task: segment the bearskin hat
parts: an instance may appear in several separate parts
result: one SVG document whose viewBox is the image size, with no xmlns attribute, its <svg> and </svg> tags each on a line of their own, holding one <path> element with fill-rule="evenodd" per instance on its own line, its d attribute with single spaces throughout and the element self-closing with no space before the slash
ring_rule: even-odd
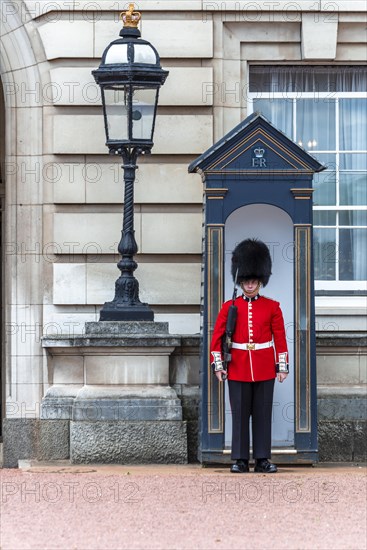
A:
<svg viewBox="0 0 367 550">
<path fill-rule="evenodd" d="M 240 283 L 247 280 L 256 279 L 260 281 L 265 288 L 271 275 L 272 263 L 269 250 L 266 244 L 259 240 L 255 239 L 246 239 L 238 244 L 232 252 L 232 261 L 231 272 L 234 281 L 238 270 L 237 280 L 236 283 Z"/>
</svg>

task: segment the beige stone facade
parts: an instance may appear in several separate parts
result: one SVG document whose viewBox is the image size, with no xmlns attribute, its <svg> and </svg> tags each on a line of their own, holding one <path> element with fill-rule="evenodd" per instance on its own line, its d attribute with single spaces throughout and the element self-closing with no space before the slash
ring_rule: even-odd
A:
<svg viewBox="0 0 367 550">
<path fill-rule="evenodd" d="M 118 275 L 116 250 L 122 223 L 123 185 L 119 159 L 107 155 L 99 91 L 90 72 L 98 66 L 104 48 L 117 37 L 121 26 L 118 15 L 127 3 L 104 0 L 69 2 L 11 1 L 1 1 L 1 73 L 4 124 L 1 129 L 3 256 L 3 391 L 8 417 L 36 417 L 50 380 L 49 364 L 41 343 L 41 335 L 60 334 L 71 335 L 83 332 L 85 321 L 97 321 L 101 304 L 113 298 L 114 282 Z M 137 277 L 141 288 L 141 299 L 153 307 L 157 321 L 168 321 L 171 333 L 191 334 L 200 333 L 203 198 L 200 176 L 187 174 L 187 165 L 248 115 L 248 72 L 250 64 L 306 64 L 360 65 L 366 62 L 366 6 L 364 0 L 269 2 L 178 0 L 142 0 L 136 5 L 143 14 L 141 26 L 142 37 L 154 44 L 160 54 L 162 66 L 171 73 L 161 91 L 152 156 L 140 160 L 135 189 L 135 230 L 139 248 Z M 366 331 L 365 297 L 352 296 L 334 301 L 327 297 L 317 298 L 318 330 Z M 351 367 L 351 378 L 335 366 L 333 353 L 323 348 L 320 360 L 320 381 L 324 384 L 366 384 L 366 361 L 346 350 Z M 64 364 L 74 379 L 82 376 L 79 365 Z M 58 366 L 56 379 L 66 379 Z"/>
</svg>

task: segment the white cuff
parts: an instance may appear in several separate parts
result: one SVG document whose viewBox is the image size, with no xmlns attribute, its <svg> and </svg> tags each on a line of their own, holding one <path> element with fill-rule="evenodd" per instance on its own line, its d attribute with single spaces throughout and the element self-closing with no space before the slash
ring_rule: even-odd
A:
<svg viewBox="0 0 367 550">
<path fill-rule="evenodd" d="M 224 370 L 224 368 L 220 352 L 212 352 L 213 359 L 212 364 L 214 366 L 214 370 L 215 372 Z"/>
</svg>

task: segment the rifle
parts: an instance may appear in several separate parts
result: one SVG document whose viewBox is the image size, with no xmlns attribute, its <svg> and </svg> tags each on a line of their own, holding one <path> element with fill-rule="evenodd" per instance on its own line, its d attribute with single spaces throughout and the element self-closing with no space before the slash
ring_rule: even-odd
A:
<svg viewBox="0 0 367 550">
<path fill-rule="evenodd" d="M 237 268 L 234 284 L 234 289 L 232 297 L 232 303 L 228 310 L 228 314 L 226 324 L 226 329 L 225 334 L 222 341 L 222 348 L 225 371 L 222 376 L 222 380 L 225 380 L 227 378 L 228 366 L 231 360 L 231 355 L 232 339 L 233 333 L 235 329 L 237 318 L 238 308 L 234 304 L 237 294 L 236 284 L 237 282 L 238 269 Z"/>
</svg>

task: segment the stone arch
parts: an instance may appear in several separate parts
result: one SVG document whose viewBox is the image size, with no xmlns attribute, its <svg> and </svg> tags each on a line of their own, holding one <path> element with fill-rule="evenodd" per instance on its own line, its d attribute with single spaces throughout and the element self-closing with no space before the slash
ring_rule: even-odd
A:
<svg viewBox="0 0 367 550">
<path fill-rule="evenodd" d="M 2 243 L 3 285 L 5 289 L 3 297 L 4 314 L 2 335 L 4 347 L 3 356 L 2 380 L 4 385 L 3 396 L 8 417 L 5 422 L 24 416 L 24 409 L 28 410 L 27 417 L 38 416 L 35 403 L 40 402 L 43 392 L 42 348 L 37 332 L 41 333 L 42 321 L 42 258 L 39 252 L 42 247 L 42 194 L 43 100 L 41 92 L 39 64 L 42 53 L 38 36 L 24 2 L 9 2 L 5 0 L 2 4 L 0 63 L 0 73 L 3 98 L 4 125 L 0 139 L 2 152 L 2 176 L 4 180 L 4 212 Z M 35 413 L 28 413 L 32 408 Z"/>
<path fill-rule="evenodd" d="M 0 255 L 1 259 L 0 280 L 0 309 L 1 313 L 0 320 L 0 438 L 2 434 L 2 424 L 1 420 L 4 415 L 4 405 L 5 389 L 3 383 L 4 378 L 3 369 L 5 362 L 4 337 L 4 329 L 5 325 L 4 320 L 4 310 L 3 306 L 4 302 L 4 287 L 3 283 L 4 279 L 3 274 L 3 236 L 4 232 L 3 227 L 3 216 L 5 196 L 5 179 L 4 175 L 5 161 L 5 112 L 3 88 L 0 80 Z"/>
</svg>

